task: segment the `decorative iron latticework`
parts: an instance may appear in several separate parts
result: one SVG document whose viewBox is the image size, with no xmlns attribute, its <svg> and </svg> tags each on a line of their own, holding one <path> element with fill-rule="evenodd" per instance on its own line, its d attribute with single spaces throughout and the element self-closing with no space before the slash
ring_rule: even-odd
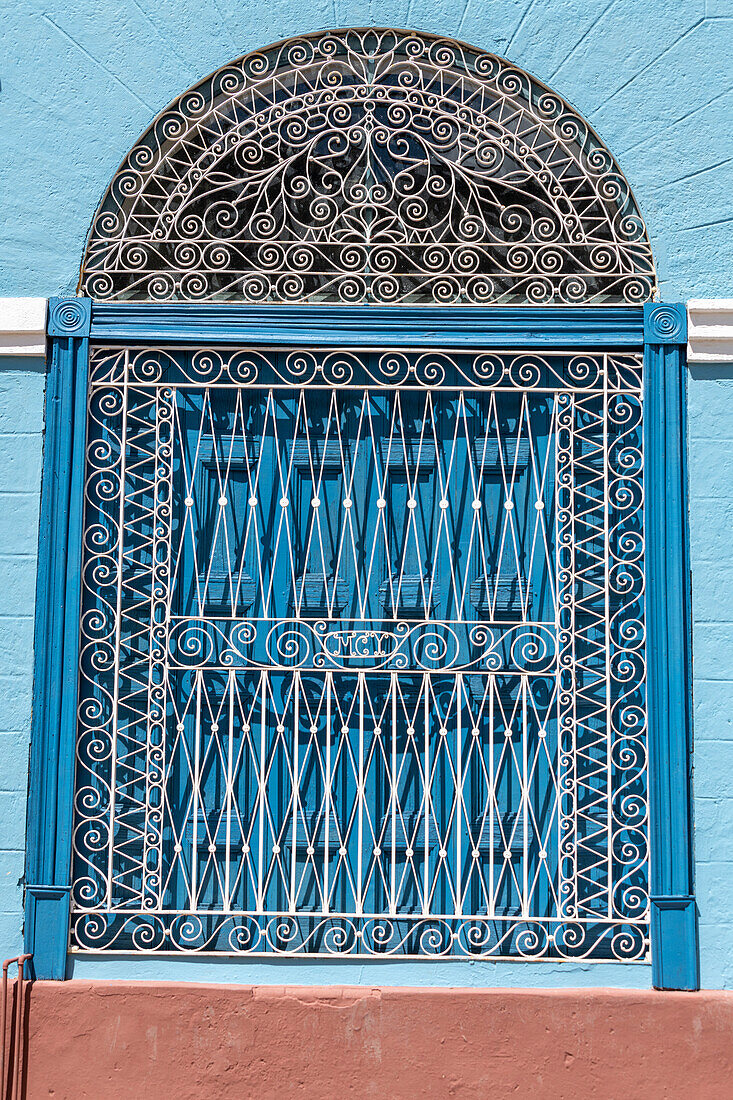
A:
<svg viewBox="0 0 733 1100">
<path fill-rule="evenodd" d="M 639 303 L 653 298 L 655 287 L 654 265 L 645 227 L 625 177 L 594 131 L 567 103 L 529 75 L 497 57 L 450 40 L 397 30 L 369 29 L 321 33 L 290 40 L 233 62 L 176 100 L 137 143 L 117 173 L 94 220 L 82 268 L 80 291 L 96 299 L 380 303 Z"/>
<path fill-rule="evenodd" d="M 92 351 L 89 401 L 72 938 L 76 950 L 375 956 L 648 960 L 648 877 L 642 494 L 642 361 L 637 353 L 437 351 L 112 347 Z"/>
</svg>

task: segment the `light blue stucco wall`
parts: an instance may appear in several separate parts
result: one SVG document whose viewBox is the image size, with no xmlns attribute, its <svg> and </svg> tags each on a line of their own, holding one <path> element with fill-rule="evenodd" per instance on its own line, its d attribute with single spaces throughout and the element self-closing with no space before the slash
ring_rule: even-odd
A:
<svg viewBox="0 0 733 1100">
<path fill-rule="evenodd" d="M 24 868 L 25 820 L 33 661 L 33 627 L 42 443 L 45 366 L 42 360 L 0 358 L 0 953 L 4 959 L 22 951 L 22 880 Z"/>
<path fill-rule="evenodd" d="M 726 366 L 696 365 L 689 367 L 688 412 L 691 558 L 693 585 L 693 633 L 695 746 L 694 761 L 696 885 L 700 915 L 701 966 L 704 987 L 733 989 L 733 550 L 733 363 Z"/>
<path fill-rule="evenodd" d="M 733 0 L 455 0 L 314 0 L 309 4 L 278 0 L 16 0 L 2 12 L 0 64 L 0 296 L 49 295 L 73 291 L 86 232 L 104 188 L 127 150 L 156 114 L 181 91 L 233 57 L 281 37 L 326 27 L 375 24 L 401 26 L 452 35 L 508 57 L 565 96 L 593 124 L 622 164 L 647 222 L 666 300 L 733 296 L 733 144 L 728 134 L 733 98 Z M 708 987 L 733 986 L 733 558 L 729 550 L 733 523 L 733 369 L 709 367 L 690 369 L 690 458 L 695 667 L 697 870 L 701 923 L 703 983 Z M 44 376 L 29 360 L 0 361 L 0 955 L 17 953 L 21 940 L 20 888 L 30 705 L 31 634 Z M 75 974 L 213 980 L 363 982 L 368 984 L 649 985 L 649 968 L 437 964 L 236 964 L 96 960 L 75 965 Z"/>
<path fill-rule="evenodd" d="M 0 295 L 45 295 L 75 288 L 81 248 L 96 205 L 119 162 L 156 113 L 190 85 L 237 55 L 287 35 L 334 26 L 377 24 L 414 28 L 455 36 L 509 58 L 562 93 L 599 131 L 630 179 L 653 241 L 665 299 L 714 296 L 733 290 L 733 237 L 721 238 L 719 225 L 733 221 L 733 201 L 728 124 L 733 108 L 733 0 L 467 0 L 208 0 L 16 0 L 3 6 L 0 35 L 3 48 L 0 103 L 3 155 L 0 159 L 0 207 L 5 227 L 0 240 Z"/>
</svg>

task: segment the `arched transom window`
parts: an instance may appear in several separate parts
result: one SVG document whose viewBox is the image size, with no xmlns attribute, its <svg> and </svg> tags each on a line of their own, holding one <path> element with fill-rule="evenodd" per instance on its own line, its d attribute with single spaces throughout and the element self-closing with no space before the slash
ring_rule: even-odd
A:
<svg viewBox="0 0 733 1100">
<path fill-rule="evenodd" d="M 248 55 L 223 68 L 180 97 L 160 115 L 128 155 L 113 180 L 94 219 L 82 267 L 80 290 L 100 300 L 191 300 L 416 304 L 556 303 L 638 303 L 651 299 L 655 289 L 654 265 L 645 228 L 626 179 L 591 127 L 560 97 L 507 61 L 456 42 L 411 32 L 373 29 L 333 31 L 297 38 Z"/>
<path fill-rule="evenodd" d="M 628 183 L 594 132 L 560 97 L 496 56 L 429 35 L 375 29 L 324 32 L 269 47 L 230 64 L 175 101 L 133 147 L 102 200 L 87 243 L 78 298 L 51 303 L 52 415 L 75 395 L 74 463 L 49 435 L 57 507 L 80 544 L 53 556 L 74 570 L 65 597 L 79 618 L 78 647 L 59 666 L 66 714 L 76 714 L 73 824 L 66 901 L 72 951 L 361 956 L 648 961 L 650 929 L 644 470 L 656 489 L 664 482 L 646 462 L 644 326 L 654 314 L 664 343 L 680 333 L 675 309 L 639 307 L 656 293 L 651 249 Z M 40 618 L 39 636 L 57 637 Z M 49 743 L 58 736 L 49 708 Z"/>
</svg>

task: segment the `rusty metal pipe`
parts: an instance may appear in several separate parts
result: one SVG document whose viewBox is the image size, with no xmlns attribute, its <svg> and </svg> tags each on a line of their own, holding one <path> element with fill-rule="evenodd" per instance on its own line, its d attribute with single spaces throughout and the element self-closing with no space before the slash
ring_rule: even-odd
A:
<svg viewBox="0 0 733 1100">
<path fill-rule="evenodd" d="M 0 1029 L 1 1035 L 0 1058 L 0 1100 L 21 1100 L 21 1077 L 23 1034 L 23 1014 L 25 998 L 25 964 L 32 957 L 31 953 L 4 960 L 2 967 L 2 992 L 0 996 Z M 9 1055 L 7 1041 L 9 969 L 13 964 L 17 964 L 16 994 L 14 1004 L 14 1030 L 11 1023 L 12 1045 Z M 12 1093 L 8 1090 L 12 1082 Z"/>
</svg>

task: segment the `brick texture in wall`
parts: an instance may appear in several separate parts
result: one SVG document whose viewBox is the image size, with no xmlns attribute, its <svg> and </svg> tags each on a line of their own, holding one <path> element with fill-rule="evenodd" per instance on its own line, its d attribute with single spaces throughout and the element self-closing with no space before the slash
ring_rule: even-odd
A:
<svg viewBox="0 0 733 1100">
<path fill-rule="evenodd" d="M 5 959 L 22 951 L 22 882 L 24 859 L 28 756 L 33 666 L 33 623 L 35 592 L 45 373 L 42 361 L 0 359 L 0 955 Z"/>
</svg>

